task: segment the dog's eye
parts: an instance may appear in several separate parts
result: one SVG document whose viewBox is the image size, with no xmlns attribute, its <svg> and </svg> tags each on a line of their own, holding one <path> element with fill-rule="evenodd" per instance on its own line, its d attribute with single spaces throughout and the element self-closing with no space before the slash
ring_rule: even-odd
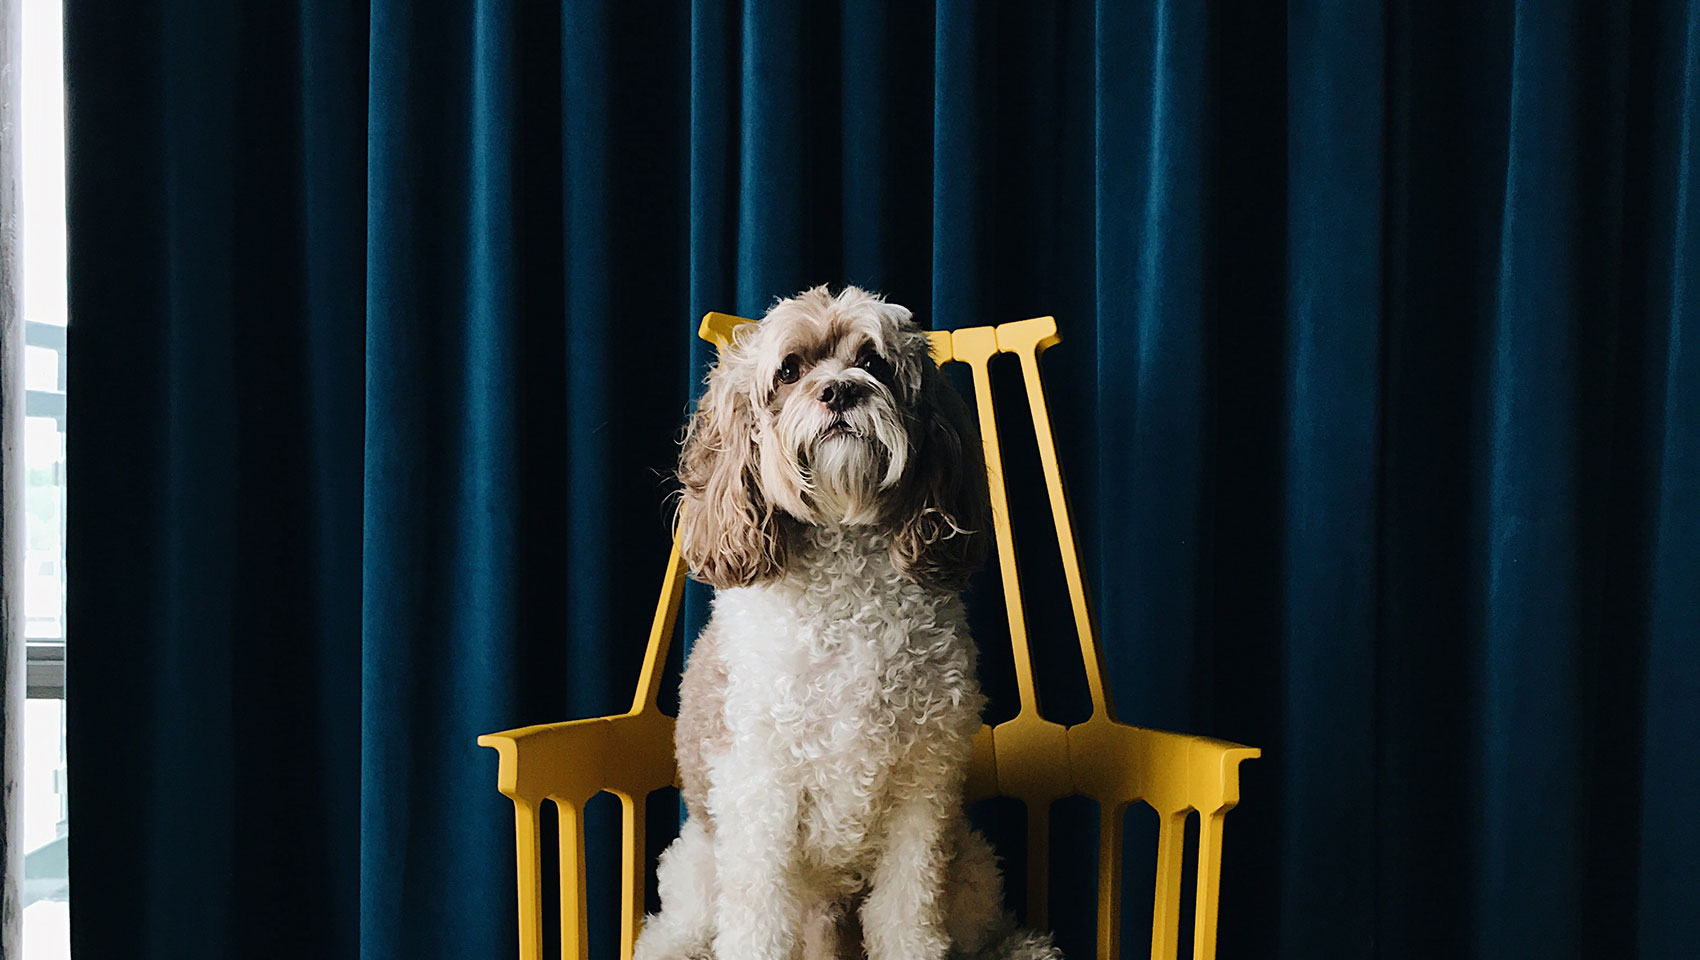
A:
<svg viewBox="0 0 1700 960">
<path fill-rule="evenodd" d="M 862 351 L 858 357 L 856 366 L 882 380 L 886 379 L 890 371 L 890 365 L 876 352 L 870 348 Z"/>
<path fill-rule="evenodd" d="M 777 373 L 777 378 L 781 383 L 788 384 L 796 382 L 799 377 L 800 359 L 796 354 L 786 356 Z"/>
</svg>

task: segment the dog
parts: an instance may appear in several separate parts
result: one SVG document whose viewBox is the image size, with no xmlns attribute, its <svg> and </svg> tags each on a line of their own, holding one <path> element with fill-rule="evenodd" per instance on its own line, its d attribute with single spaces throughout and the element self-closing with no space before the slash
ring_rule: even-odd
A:
<svg viewBox="0 0 1700 960">
<path fill-rule="evenodd" d="M 683 492 L 677 524 L 682 554 L 693 576 L 717 588 L 710 619 L 695 643 L 682 678 L 675 747 L 688 819 L 658 864 L 661 911 L 647 919 L 634 960 L 1061 960 L 1048 936 L 1018 930 L 1003 906 L 1001 874 L 991 846 L 969 826 L 962 809 L 965 774 L 984 704 L 960 591 L 988 551 L 990 508 L 982 449 L 974 420 L 929 355 L 929 340 L 907 309 L 852 286 L 834 294 L 822 286 L 777 302 L 759 323 L 743 325 L 722 355 L 685 430 L 678 470 Z"/>
</svg>

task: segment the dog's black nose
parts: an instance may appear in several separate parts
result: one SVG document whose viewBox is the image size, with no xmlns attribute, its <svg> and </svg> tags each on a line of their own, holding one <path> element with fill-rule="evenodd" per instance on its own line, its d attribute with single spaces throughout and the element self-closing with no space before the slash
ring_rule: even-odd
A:
<svg viewBox="0 0 1700 960">
<path fill-rule="evenodd" d="M 822 387 L 819 396 L 820 401 L 835 413 L 840 413 L 856 405 L 866 395 L 866 387 L 853 381 L 828 382 Z"/>
</svg>

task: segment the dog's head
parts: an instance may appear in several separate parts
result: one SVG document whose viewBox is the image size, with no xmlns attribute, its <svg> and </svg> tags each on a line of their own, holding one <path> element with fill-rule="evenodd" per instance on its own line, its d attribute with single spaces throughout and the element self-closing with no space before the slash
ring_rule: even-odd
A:
<svg viewBox="0 0 1700 960">
<path fill-rule="evenodd" d="M 966 407 L 929 356 L 928 337 L 913 321 L 910 310 L 851 286 L 835 297 L 822 286 L 777 303 L 758 324 L 744 324 L 722 355 L 686 431 L 679 469 L 683 492 L 680 528 L 683 557 L 697 578 L 719 587 L 750 585 L 783 574 L 797 525 L 877 527 L 889 540 L 897 568 L 917 581 L 958 588 L 984 559 L 990 514 L 980 439 Z"/>
</svg>

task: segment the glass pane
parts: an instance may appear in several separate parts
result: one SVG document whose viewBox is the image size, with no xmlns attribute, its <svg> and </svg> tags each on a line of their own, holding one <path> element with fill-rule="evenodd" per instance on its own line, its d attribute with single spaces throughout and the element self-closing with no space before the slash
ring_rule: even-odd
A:
<svg viewBox="0 0 1700 960">
<path fill-rule="evenodd" d="M 23 791 L 23 847 L 26 852 L 23 891 L 26 958 L 33 960 L 68 957 L 68 879 L 66 847 L 68 830 L 65 784 L 64 713 L 62 699 L 39 699 L 26 701 Z"/>
<path fill-rule="evenodd" d="M 64 639 L 63 599 L 64 469 L 65 440 L 54 418 L 31 417 L 26 419 L 25 467 L 26 471 L 25 505 L 27 542 L 25 568 L 26 638 L 31 641 Z"/>
<path fill-rule="evenodd" d="M 29 391 L 60 391 L 58 372 L 59 356 L 58 351 L 50 348 L 33 346 L 25 346 L 25 389 Z"/>
<path fill-rule="evenodd" d="M 22 12 L 21 141 L 21 221 L 24 235 L 22 292 L 24 320 L 62 325 L 67 322 L 64 139 L 64 94 L 62 60 L 62 0 L 24 0 Z"/>
</svg>

